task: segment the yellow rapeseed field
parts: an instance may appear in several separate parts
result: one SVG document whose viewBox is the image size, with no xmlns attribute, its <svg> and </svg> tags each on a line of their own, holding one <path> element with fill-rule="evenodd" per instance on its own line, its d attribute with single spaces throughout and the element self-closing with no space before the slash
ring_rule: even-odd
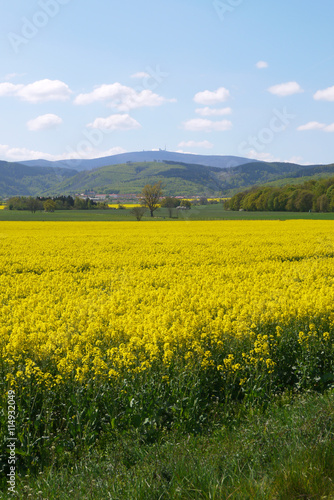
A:
<svg viewBox="0 0 334 500">
<path fill-rule="evenodd" d="M 156 363 L 167 371 L 176 360 L 183 362 L 185 367 L 200 366 L 201 370 L 214 369 L 222 373 L 240 373 L 240 385 L 245 366 L 263 366 L 270 374 L 276 366 L 270 354 L 279 341 L 280 331 L 298 320 L 300 345 L 307 346 L 312 336 L 317 335 L 325 345 L 332 341 L 331 331 L 316 332 L 316 321 L 326 317 L 331 328 L 334 322 L 334 223 L 325 221 L 206 221 L 202 222 L 77 222 L 1 222 L 0 289 L 1 293 L 0 326 L 2 373 L 7 379 L 8 385 L 26 387 L 31 378 L 46 390 L 64 383 L 67 379 L 85 385 L 88 380 L 115 381 L 129 373 L 143 373 Z M 230 348 L 240 340 L 244 352 L 234 351 Z M 273 327 L 270 334 L 265 334 L 268 324 Z"/>
</svg>

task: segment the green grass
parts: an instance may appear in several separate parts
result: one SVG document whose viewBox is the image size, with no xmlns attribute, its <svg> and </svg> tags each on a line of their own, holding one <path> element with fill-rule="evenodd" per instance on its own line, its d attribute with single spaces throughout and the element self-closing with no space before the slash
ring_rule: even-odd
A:
<svg viewBox="0 0 334 500">
<path fill-rule="evenodd" d="M 130 209 L 116 210 L 111 209 L 109 210 L 61 210 L 51 213 L 39 212 L 33 213 L 26 211 L 16 211 L 0 210 L 0 221 L 117 221 L 136 220 L 134 216 L 130 214 Z"/>
<path fill-rule="evenodd" d="M 187 370 L 182 353 L 166 370 L 159 359 L 149 370 L 131 375 L 127 371 L 116 381 L 90 380 L 85 386 L 69 377 L 62 386 L 51 390 L 42 388 L 32 376 L 29 386 L 18 387 L 16 392 L 17 464 L 17 478 L 18 498 L 25 498 L 29 492 L 34 499 L 161 499 L 252 499 L 275 500 L 334 498 L 334 359 L 333 332 L 328 318 L 313 318 L 315 330 L 306 343 L 301 343 L 299 333 L 308 321 L 306 317 L 281 327 L 278 340 L 268 347 L 274 369 L 268 371 L 266 363 L 249 360 L 243 355 L 249 347 L 249 339 L 228 339 L 225 343 L 226 352 L 212 348 L 214 366 L 202 369 L 200 358 Z M 232 352 L 240 367 L 237 372 L 218 372 L 216 366 L 222 363 L 227 352 Z M 277 328 L 274 324 L 261 327 L 261 334 L 272 338 Z M 1 443 L 5 440 L 6 414 L 0 414 Z M 2 472 L 6 471 L 8 450 L 1 453 Z M 5 478 L 1 477 L 0 491 L 6 492 Z M 261 357 L 252 350 L 252 356 Z"/>
<path fill-rule="evenodd" d="M 168 210 L 165 208 L 161 208 L 154 212 L 154 218 L 149 217 L 149 211 L 145 215 L 142 220 L 148 221 L 153 220 L 222 220 L 286 220 L 295 219 L 318 220 L 334 220 L 334 213 L 285 212 L 236 212 L 224 210 L 221 204 L 194 206 L 190 210 L 184 211 L 173 210 L 173 219 L 169 218 Z M 130 213 L 132 209 L 126 209 L 122 210 L 70 210 L 56 211 L 53 213 L 37 212 L 34 214 L 27 211 L 16 211 L 0 210 L 0 221 L 136 221 L 135 217 Z"/>
<path fill-rule="evenodd" d="M 264 411 L 249 410 L 235 421 L 211 434 L 181 436 L 174 432 L 153 443 L 146 443 L 136 433 L 119 435 L 115 440 L 76 460 L 70 460 L 60 468 L 49 467 L 34 476 L 28 474 L 19 478 L 16 498 L 79 500 L 106 500 L 204 499 L 265 500 L 334 499 L 334 393 L 330 391 L 324 395 L 309 393 L 296 397 L 286 393 L 272 402 L 271 406 Z"/>
</svg>

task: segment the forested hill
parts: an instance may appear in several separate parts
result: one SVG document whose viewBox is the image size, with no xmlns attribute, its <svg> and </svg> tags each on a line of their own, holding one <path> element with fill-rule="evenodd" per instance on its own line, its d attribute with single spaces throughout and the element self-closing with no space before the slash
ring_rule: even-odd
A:
<svg viewBox="0 0 334 500">
<path fill-rule="evenodd" d="M 54 167 L 35 167 L 23 165 L 19 163 L 0 162 L 0 197 L 19 196 L 72 195 L 89 191 L 104 193 L 139 194 L 145 184 L 152 184 L 162 180 L 165 195 L 231 195 L 251 187 L 268 184 L 278 187 L 288 184 L 300 184 L 307 180 L 317 179 L 334 175 L 334 165 L 321 165 L 305 166 L 289 163 L 283 163 L 253 162 L 227 168 L 210 167 L 205 165 L 176 162 L 169 160 L 150 162 L 131 162 L 103 167 L 79 172 L 73 169 Z"/>
<path fill-rule="evenodd" d="M 52 189 L 57 185 L 77 173 L 75 170 L 56 167 L 28 167 L 19 163 L 13 163 L 4 161 L 0 161 L 0 197 L 6 197 L 20 195 L 24 196 L 28 195 L 37 196 L 48 190 Z"/>
<path fill-rule="evenodd" d="M 145 184 L 152 184 L 161 180 L 164 185 L 164 193 L 170 195 L 198 195 L 202 194 L 211 195 L 229 194 L 230 190 L 241 190 L 251 186 L 277 180 L 298 177 L 299 173 L 309 169 L 312 175 L 312 167 L 307 167 L 295 164 L 255 162 L 224 169 L 170 161 L 162 162 L 129 162 L 125 164 L 108 166 L 88 171 L 83 171 L 61 183 L 54 191 L 55 194 L 70 194 L 87 191 L 97 191 L 101 193 L 107 193 L 118 192 L 122 194 L 129 193 L 139 194 Z M 328 176 L 327 166 L 314 168 L 322 168 L 320 175 Z"/>
<path fill-rule="evenodd" d="M 279 188 L 271 186 L 264 186 L 250 189 L 236 194 L 229 201 L 225 203 L 225 208 L 232 210 L 261 211 L 292 211 L 303 212 L 307 211 L 328 212 L 334 212 L 334 177 L 316 180 L 312 179 L 298 185 L 289 185 Z"/>
<path fill-rule="evenodd" d="M 109 166 L 89 171 L 83 171 L 61 183 L 56 190 L 57 194 L 89 191 L 93 190 L 102 193 L 112 193 L 114 192 L 139 194 L 146 184 L 152 184 L 162 180 L 164 193 L 168 195 L 218 194 L 221 192 L 222 186 L 218 176 L 220 169 L 201 165 L 194 165 L 167 161 L 165 162 L 145 162 L 137 163 L 129 162 L 125 164 Z"/>
</svg>

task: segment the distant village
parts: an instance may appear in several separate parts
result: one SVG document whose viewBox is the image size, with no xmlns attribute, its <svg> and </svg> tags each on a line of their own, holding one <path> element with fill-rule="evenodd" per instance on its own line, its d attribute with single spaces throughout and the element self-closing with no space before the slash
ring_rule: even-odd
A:
<svg viewBox="0 0 334 500">
<path fill-rule="evenodd" d="M 95 202 L 110 202 L 114 201 L 118 202 L 135 203 L 140 202 L 141 198 L 141 194 L 118 194 L 114 193 L 106 194 L 100 194 L 93 191 L 86 191 L 83 193 L 76 193 L 75 196 L 84 199 L 90 198 L 89 199 Z M 190 199 L 194 199 L 194 200 L 199 198 L 199 196 L 176 196 L 172 198 L 183 200 L 185 198 Z M 164 195 L 161 199 L 165 199 Z"/>
</svg>

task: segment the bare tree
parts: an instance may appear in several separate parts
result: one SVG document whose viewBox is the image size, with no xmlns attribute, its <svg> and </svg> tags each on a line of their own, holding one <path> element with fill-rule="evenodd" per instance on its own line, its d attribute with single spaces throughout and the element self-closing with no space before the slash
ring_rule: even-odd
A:
<svg viewBox="0 0 334 500">
<path fill-rule="evenodd" d="M 146 210 L 146 208 L 144 207 L 134 207 L 131 211 L 130 213 L 135 216 L 138 221 L 140 221 L 142 218 Z"/>
<path fill-rule="evenodd" d="M 162 182 L 160 181 L 152 185 L 148 184 L 144 186 L 141 195 L 142 198 L 141 203 L 143 207 L 147 207 L 150 211 L 151 217 L 153 217 L 153 213 L 159 206 L 159 202 L 162 195 Z"/>
</svg>

